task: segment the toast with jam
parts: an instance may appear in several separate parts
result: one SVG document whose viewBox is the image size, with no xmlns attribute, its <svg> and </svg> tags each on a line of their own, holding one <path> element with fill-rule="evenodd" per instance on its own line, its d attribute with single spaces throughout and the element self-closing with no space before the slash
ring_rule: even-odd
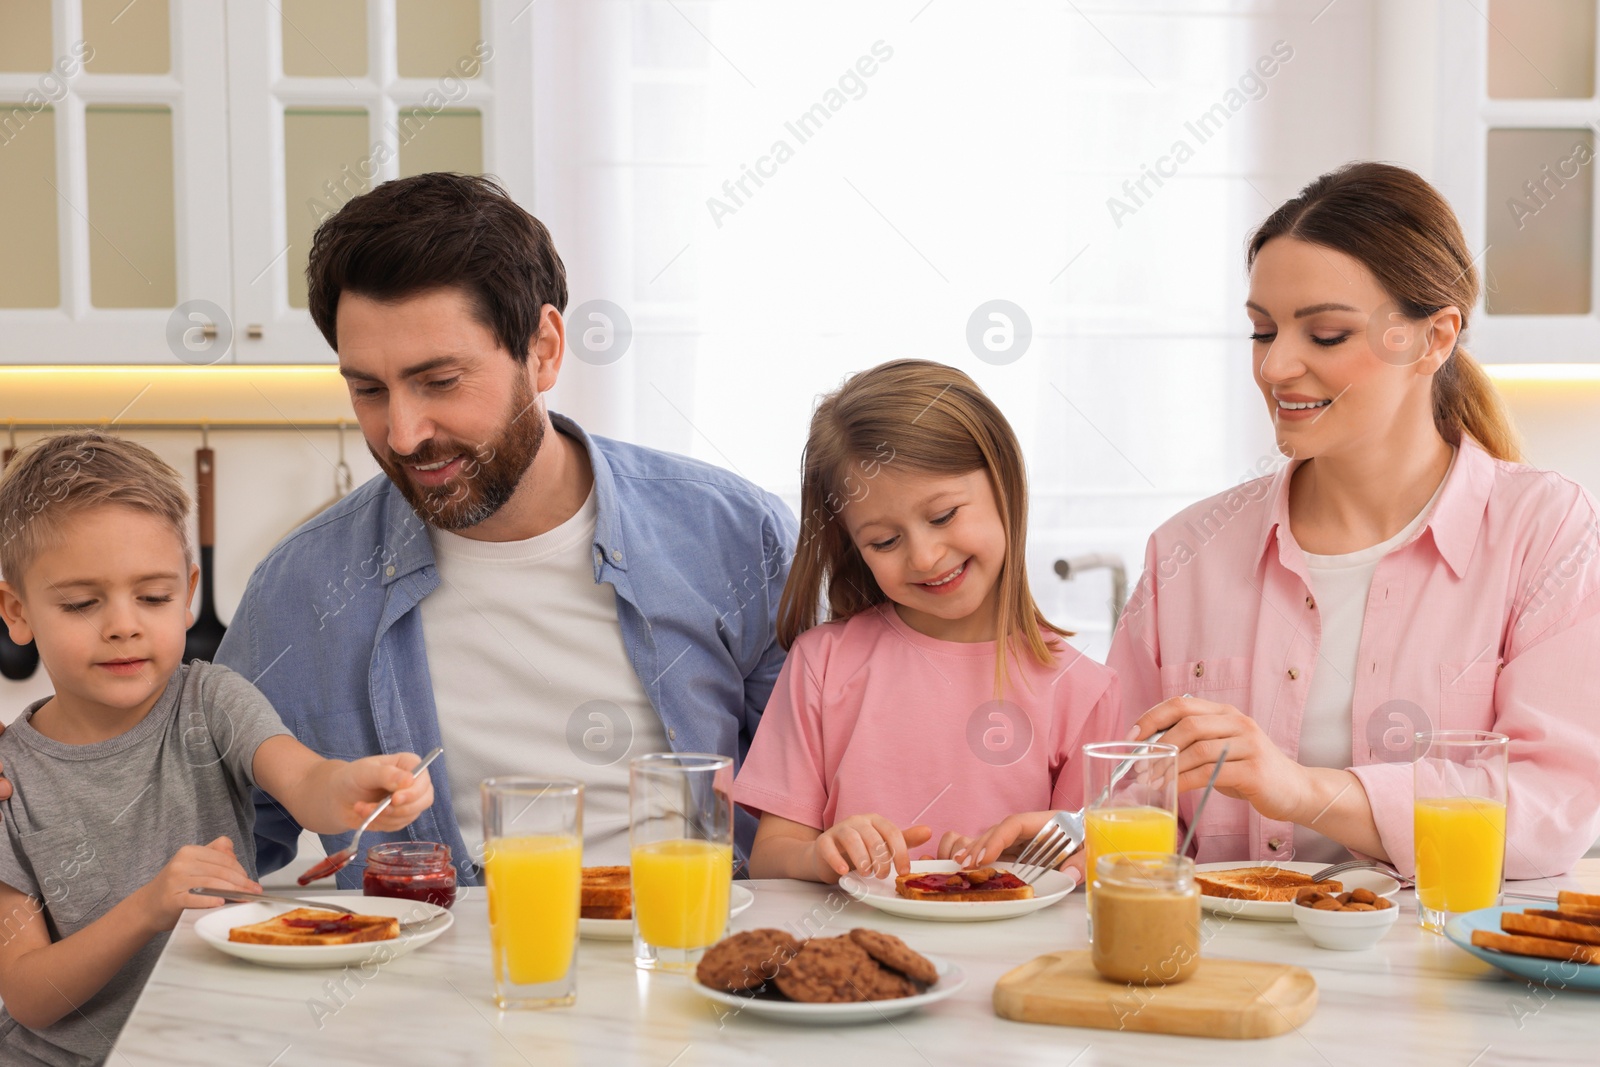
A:
<svg viewBox="0 0 1600 1067">
<path fill-rule="evenodd" d="M 394 939 L 399 936 L 399 919 L 395 917 L 336 913 L 325 909 L 297 908 L 261 922 L 233 927 L 229 932 L 229 941 L 252 944 L 302 946 L 323 945 L 338 945 Z"/>
<path fill-rule="evenodd" d="M 896 894 L 907 899 L 952 902 L 978 902 L 1029 899 L 1034 896 L 1032 887 L 1011 872 L 1001 871 L 992 866 L 947 873 L 914 872 L 896 877 Z"/>
<path fill-rule="evenodd" d="M 614 866 L 586 867 L 582 869 L 581 886 L 581 917 L 586 919 L 627 920 L 632 919 L 631 896 L 631 873 L 630 866 Z"/>
</svg>

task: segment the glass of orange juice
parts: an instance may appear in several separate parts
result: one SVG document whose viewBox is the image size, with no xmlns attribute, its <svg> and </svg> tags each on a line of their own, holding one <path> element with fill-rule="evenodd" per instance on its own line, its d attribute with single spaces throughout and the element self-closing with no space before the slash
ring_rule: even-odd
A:
<svg viewBox="0 0 1600 1067">
<path fill-rule="evenodd" d="M 502 1010 L 564 1006 L 574 1004 L 576 992 L 576 950 L 581 900 L 583 784 L 569 780 L 547 780 L 523 777 L 494 777 L 481 782 L 485 844 L 484 876 L 487 892 L 496 1004 Z"/>
<path fill-rule="evenodd" d="M 1419 755 L 1414 766 L 1414 828 L 1416 888 L 1419 924 L 1438 933 L 1452 915 L 1494 906 L 1500 902 L 1505 854 L 1509 737 L 1486 731 L 1450 730 L 1417 733 Z"/>
<path fill-rule="evenodd" d="M 723 938 L 728 922 L 733 859 L 732 759 L 720 755 L 685 753 L 657 753 L 635 758 L 630 762 L 630 841 L 636 966 L 650 970 L 692 971 L 705 949 Z"/>
<path fill-rule="evenodd" d="M 1114 742 L 1083 745 L 1085 796 L 1084 810 L 1087 866 L 1085 879 L 1086 909 L 1090 915 L 1089 934 L 1093 939 L 1092 909 L 1087 898 L 1092 894 L 1097 860 L 1103 856 L 1119 856 L 1138 853 L 1174 853 L 1177 843 L 1177 747 L 1168 744 L 1149 742 Z"/>
</svg>

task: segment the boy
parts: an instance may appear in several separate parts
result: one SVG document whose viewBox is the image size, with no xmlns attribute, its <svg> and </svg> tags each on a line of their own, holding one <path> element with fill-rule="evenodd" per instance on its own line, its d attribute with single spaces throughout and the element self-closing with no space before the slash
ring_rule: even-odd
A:
<svg viewBox="0 0 1600 1067">
<path fill-rule="evenodd" d="M 0 616 L 18 643 L 35 642 L 56 694 L 27 708 L 0 737 L 0 755 L 17 791 L 1 805 L 0 876 L 0 1063 L 98 1063 L 103 1061 L 184 908 L 219 906 L 222 899 L 188 895 L 196 885 L 260 891 L 254 879 L 252 787 L 260 785 L 307 828 L 333 834 L 358 825 L 391 790 L 395 801 L 374 827 L 400 829 L 431 805 L 434 793 L 426 773 L 413 781 L 414 753 L 377 756 L 349 763 L 321 758 L 288 735 L 268 701 L 248 681 L 223 667 L 181 661 L 198 572 L 187 543 L 188 496 L 173 469 L 141 445 L 95 431 L 51 436 L 22 451 L 0 482 Z"/>
</svg>

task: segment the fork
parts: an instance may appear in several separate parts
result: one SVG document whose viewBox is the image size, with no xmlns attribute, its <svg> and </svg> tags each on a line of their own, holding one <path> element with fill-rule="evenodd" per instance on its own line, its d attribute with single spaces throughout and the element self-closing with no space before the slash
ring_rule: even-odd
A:
<svg viewBox="0 0 1600 1067">
<path fill-rule="evenodd" d="M 1332 865 L 1317 871 L 1309 876 L 1314 882 L 1320 882 L 1339 874 L 1354 870 L 1373 870 L 1390 877 L 1400 883 L 1401 887 L 1408 887 L 1414 884 L 1414 880 L 1405 876 L 1392 866 L 1381 861 L 1353 859 Z"/>
<path fill-rule="evenodd" d="M 1064 859 L 1073 854 L 1083 846 L 1086 834 L 1085 809 L 1056 812 L 1036 834 L 1013 864 L 1035 868 L 1031 873 L 1017 872 L 1020 879 L 1031 885 L 1047 871 L 1055 868 Z M 1089 808 L 1098 808 L 1107 800 L 1113 787 L 1123 778 L 1138 759 L 1131 755 L 1116 766 L 1107 785 Z M 1155 733 L 1143 744 L 1148 745 L 1157 741 L 1167 732 L 1163 730 Z"/>
</svg>

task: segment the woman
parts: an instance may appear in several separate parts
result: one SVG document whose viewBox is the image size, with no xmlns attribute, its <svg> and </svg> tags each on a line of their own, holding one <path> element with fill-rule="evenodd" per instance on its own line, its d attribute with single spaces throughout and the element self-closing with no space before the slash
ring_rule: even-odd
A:
<svg viewBox="0 0 1600 1067">
<path fill-rule="evenodd" d="M 1478 295 L 1478 278 L 1459 224 L 1442 196 L 1411 171 L 1359 162 L 1320 177 L 1264 221 L 1248 244 L 1254 372 L 1288 467 L 1195 505 L 1165 523 L 1149 541 L 1144 575 L 1113 640 L 1108 662 L 1120 675 L 1132 740 L 1168 730 L 1162 740 L 1180 748 L 1180 816 L 1187 822 L 1224 744 L 1228 755 L 1196 833 L 1198 860 L 1338 860 L 1355 851 L 1413 869 L 1411 734 L 1427 728 L 1496 730 L 1512 738 L 1506 876 L 1523 879 L 1567 871 L 1600 833 L 1600 572 L 1595 501 L 1570 480 L 1520 464 L 1510 425 L 1486 376 L 1457 342 Z M 978 861 L 1036 828 L 1041 819 L 1025 817 L 993 828 L 974 850 Z"/>
</svg>

